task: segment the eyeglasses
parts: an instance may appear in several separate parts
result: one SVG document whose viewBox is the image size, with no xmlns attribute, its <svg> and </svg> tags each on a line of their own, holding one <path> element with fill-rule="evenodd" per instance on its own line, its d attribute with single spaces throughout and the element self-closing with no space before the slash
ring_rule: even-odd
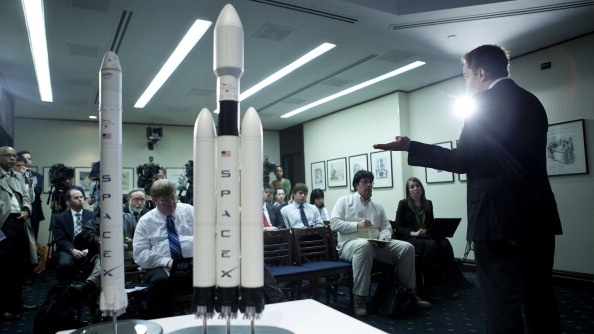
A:
<svg viewBox="0 0 594 334">
<path fill-rule="evenodd" d="M 131 201 L 134 202 L 145 202 L 145 198 L 131 198 Z"/>
<path fill-rule="evenodd" d="M 372 185 L 373 187 L 374 183 L 374 182 L 369 180 L 363 180 L 359 182 L 360 184 L 365 185 Z"/>
<path fill-rule="evenodd" d="M 163 199 L 158 199 L 159 203 L 161 203 L 163 205 L 171 205 L 176 203 L 177 201 L 177 199 L 175 198 L 161 198 Z"/>
<path fill-rule="evenodd" d="M 16 154 L 2 154 L 1 156 L 5 157 L 14 158 L 15 158 L 16 160 L 17 156 Z"/>
</svg>

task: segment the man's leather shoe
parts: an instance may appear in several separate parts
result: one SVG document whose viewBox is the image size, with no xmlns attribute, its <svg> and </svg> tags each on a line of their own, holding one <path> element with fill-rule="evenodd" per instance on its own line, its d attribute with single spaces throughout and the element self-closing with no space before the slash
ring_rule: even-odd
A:
<svg viewBox="0 0 594 334">
<path fill-rule="evenodd" d="M 96 286 L 93 282 L 89 281 L 86 281 L 82 283 L 71 283 L 70 288 L 80 296 L 86 296 L 93 292 L 97 287 Z"/>
<path fill-rule="evenodd" d="M 11 312 L 3 312 L 2 315 L 2 320 L 6 320 L 8 321 L 13 320 L 17 320 L 21 318 L 20 314 Z"/>
<path fill-rule="evenodd" d="M 23 304 L 21 307 L 22 310 L 25 311 L 31 311 L 39 309 L 37 305 L 31 305 Z"/>
</svg>

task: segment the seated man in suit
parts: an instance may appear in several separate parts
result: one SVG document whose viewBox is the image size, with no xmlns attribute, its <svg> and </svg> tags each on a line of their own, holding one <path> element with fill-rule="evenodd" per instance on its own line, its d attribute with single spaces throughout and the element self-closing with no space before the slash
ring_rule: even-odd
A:
<svg viewBox="0 0 594 334">
<path fill-rule="evenodd" d="M 128 205 L 123 206 L 123 212 L 133 214 L 137 223 L 143 215 L 150 211 L 149 209 L 145 207 L 146 194 L 143 190 L 139 188 L 135 188 L 129 192 L 127 197 L 128 201 Z"/>
<path fill-rule="evenodd" d="M 265 188 L 263 194 L 264 198 L 263 211 L 263 226 L 265 231 L 270 230 L 275 230 L 282 229 L 286 228 L 280 212 L 280 208 L 272 204 L 274 191 L 270 188 Z"/>
<path fill-rule="evenodd" d="M 180 281 L 176 279 L 175 286 L 169 282 L 170 271 L 174 259 L 189 257 L 193 257 L 193 219 L 194 209 L 191 205 L 177 202 L 175 185 L 166 179 L 161 179 L 154 182 L 151 187 L 150 193 L 156 207 L 141 217 L 137 225 L 133 240 L 133 255 L 135 263 L 148 270 L 142 279 L 150 284 L 147 302 L 149 318 L 170 317 L 169 299 L 174 289 L 180 288 Z M 181 288 L 192 288 L 192 281 L 190 277 L 186 284 L 182 284 Z"/>
<path fill-rule="evenodd" d="M 308 194 L 308 189 L 306 185 L 302 183 L 297 183 L 293 189 L 292 193 L 293 195 L 293 202 L 285 206 L 281 210 L 281 214 L 283 218 L 285 225 L 289 228 L 321 227 L 325 226 L 320 216 L 319 211 L 315 206 L 305 202 Z"/>
<path fill-rule="evenodd" d="M 82 192 L 74 188 L 67 191 L 65 196 L 68 209 L 59 214 L 55 214 L 53 229 L 53 239 L 57 246 L 57 253 L 58 263 L 56 268 L 58 281 L 61 282 L 74 280 L 76 271 L 83 263 L 88 253 L 88 249 L 77 249 L 74 245 L 74 239 L 83 229 L 85 223 L 94 218 L 96 214 L 94 212 L 84 209 L 84 198 Z"/>
</svg>

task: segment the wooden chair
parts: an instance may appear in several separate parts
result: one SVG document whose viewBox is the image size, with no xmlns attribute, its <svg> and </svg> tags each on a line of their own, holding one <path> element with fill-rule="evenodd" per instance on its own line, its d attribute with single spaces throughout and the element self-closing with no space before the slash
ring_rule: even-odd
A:
<svg viewBox="0 0 594 334">
<path fill-rule="evenodd" d="M 332 230 L 327 226 L 319 227 L 299 229 L 292 229 L 292 233 L 295 247 L 295 261 L 297 265 L 313 270 L 317 286 L 313 298 L 319 300 L 319 291 L 320 287 L 328 287 L 339 285 L 347 285 L 349 288 L 349 292 L 352 296 L 352 265 L 348 262 L 338 260 L 334 238 Z M 329 301 L 329 295 L 326 300 Z"/>
<path fill-rule="evenodd" d="M 270 272 L 277 282 L 286 284 L 284 290 L 288 290 L 290 299 L 294 301 L 295 297 L 300 300 L 301 295 L 301 291 L 309 289 L 313 295 L 317 289 L 317 282 L 314 277 L 312 269 L 307 268 L 294 265 L 293 249 L 291 231 L 287 229 L 283 229 L 275 231 L 264 231 L 263 239 L 264 249 L 264 261 Z M 303 285 L 304 280 L 308 281 L 307 285 Z"/>
</svg>

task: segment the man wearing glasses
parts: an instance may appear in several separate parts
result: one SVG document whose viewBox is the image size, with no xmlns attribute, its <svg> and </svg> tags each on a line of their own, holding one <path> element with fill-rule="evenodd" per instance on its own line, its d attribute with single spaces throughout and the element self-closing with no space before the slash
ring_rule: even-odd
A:
<svg viewBox="0 0 594 334">
<path fill-rule="evenodd" d="M 154 318 L 166 317 L 171 315 L 169 309 L 169 298 L 175 289 L 192 288 L 192 281 L 190 277 L 187 281 L 187 286 L 177 281 L 175 286 L 169 282 L 170 271 L 174 259 L 183 258 L 189 258 L 193 256 L 193 216 L 194 210 L 191 205 L 177 202 L 175 185 L 166 179 L 155 180 L 151 187 L 150 194 L 157 207 L 141 217 L 136 227 L 133 239 L 133 255 L 135 263 L 148 270 L 142 279 L 150 284 L 147 302 L 149 317 Z"/>
<path fill-rule="evenodd" d="M 394 265 L 395 277 L 401 285 L 411 290 L 416 289 L 415 262 L 415 248 L 409 243 L 398 240 L 391 240 L 392 228 L 382 206 L 377 203 L 371 201 L 374 176 L 370 171 L 360 170 L 353 177 L 353 187 L 357 190 L 354 194 L 344 196 L 338 199 L 333 209 L 330 222 L 332 230 L 338 232 L 338 252 L 340 259 L 352 263 L 353 271 L 353 277 L 354 311 L 357 316 L 367 315 L 366 300 L 370 288 L 372 264 L 376 261 Z M 416 297 L 416 303 L 418 308 L 427 308 L 431 304 Z M 361 238 L 384 240 L 384 242 L 373 242 Z"/>
<path fill-rule="evenodd" d="M 150 211 L 150 210 L 145 207 L 146 196 L 145 191 L 139 188 L 136 188 L 131 190 L 128 194 L 128 205 L 123 206 L 123 213 L 130 213 L 134 215 L 136 222 L 138 222 L 143 215 Z"/>
</svg>

